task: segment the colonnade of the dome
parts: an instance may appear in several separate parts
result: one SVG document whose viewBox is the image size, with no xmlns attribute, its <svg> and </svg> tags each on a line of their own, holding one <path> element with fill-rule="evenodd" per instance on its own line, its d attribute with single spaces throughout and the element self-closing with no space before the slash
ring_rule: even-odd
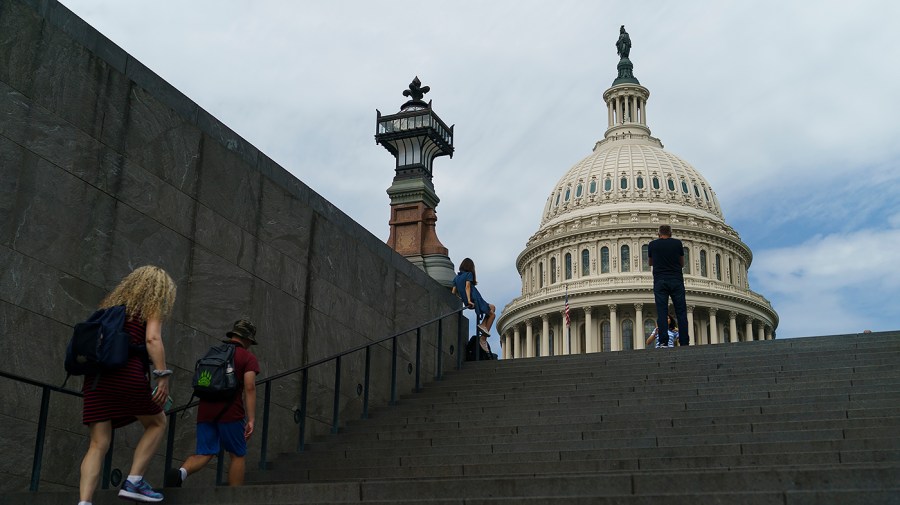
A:
<svg viewBox="0 0 900 505">
<path fill-rule="evenodd" d="M 562 299 L 555 300 L 556 310 L 542 313 L 538 316 L 525 317 L 510 325 L 506 325 L 501 336 L 502 355 L 503 359 L 615 351 L 645 348 L 645 341 L 656 325 L 656 316 L 651 292 L 646 302 L 604 304 L 594 296 L 596 305 L 578 306 L 578 295 L 569 297 L 571 325 L 566 327 Z M 715 305 L 709 300 L 699 300 L 700 303 L 688 303 L 688 318 L 691 345 L 705 345 L 773 339 L 773 325 L 758 313 Z"/>
<path fill-rule="evenodd" d="M 660 221 L 656 213 L 634 212 L 634 219 L 610 219 L 613 214 L 595 214 L 588 220 L 574 219 L 561 224 L 552 233 L 536 234 L 518 259 L 517 265 L 522 281 L 521 295 L 505 307 L 498 323 L 504 357 L 526 357 L 641 349 L 656 323 L 652 274 L 647 255 L 647 245 L 655 238 Z M 685 257 L 684 279 L 688 302 L 691 345 L 700 345 L 770 339 L 777 324 L 777 315 L 769 302 L 749 288 L 747 270 L 752 258 L 751 252 L 732 229 L 720 222 L 711 223 L 669 214 L 674 220 L 674 235 L 683 242 Z M 571 323 L 571 349 L 562 312 L 568 294 Z"/>
</svg>

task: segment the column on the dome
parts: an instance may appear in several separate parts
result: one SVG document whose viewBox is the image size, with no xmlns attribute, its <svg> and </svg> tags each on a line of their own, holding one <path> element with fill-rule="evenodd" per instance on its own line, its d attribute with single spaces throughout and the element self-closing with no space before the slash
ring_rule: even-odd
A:
<svg viewBox="0 0 900 505">
<path fill-rule="evenodd" d="M 607 104 L 608 120 L 608 127 L 610 127 L 614 126 L 614 120 L 613 103 L 611 99 Z"/>
<path fill-rule="evenodd" d="M 736 323 L 737 313 L 733 311 L 729 312 L 730 326 L 729 328 L 730 332 L 730 342 L 734 343 L 739 341 L 737 334 L 737 325 Z"/>
<path fill-rule="evenodd" d="M 592 307 L 588 306 L 583 308 L 585 317 L 585 339 L 586 353 L 592 353 L 597 352 L 597 346 L 593 336 Z"/>
<path fill-rule="evenodd" d="M 698 344 L 707 345 L 711 343 L 709 337 L 708 331 L 709 327 L 708 320 L 701 317 L 699 324 L 700 328 L 700 335 L 698 341 L 697 339 Z"/>
<path fill-rule="evenodd" d="M 570 337 L 571 325 L 567 325 L 565 319 L 565 311 L 560 311 L 561 323 L 561 329 L 560 333 L 561 343 L 561 354 L 566 355 L 572 354 L 572 348 L 571 341 Z"/>
<path fill-rule="evenodd" d="M 645 342 L 642 307 L 643 309 L 643 303 L 635 303 L 635 339 L 633 349 L 645 349 Z"/>
<path fill-rule="evenodd" d="M 766 327 L 766 340 L 771 340 L 773 339 L 771 327 L 767 326 Z"/>
<path fill-rule="evenodd" d="M 719 344 L 718 327 L 716 317 L 716 308 L 709 308 L 709 326 L 710 340 L 710 344 Z"/>
<path fill-rule="evenodd" d="M 551 356 L 550 350 L 549 327 L 549 315 L 543 313 L 541 316 L 542 323 L 541 342 L 541 356 Z"/>
<path fill-rule="evenodd" d="M 520 330 L 518 325 L 515 325 L 513 329 L 513 337 L 517 342 L 521 342 L 521 337 Z M 527 341 L 526 344 L 526 348 L 523 357 L 527 357 Z"/>
<path fill-rule="evenodd" d="M 525 340 L 526 352 L 526 357 L 534 357 L 534 347 L 533 328 L 533 324 L 531 319 L 527 319 L 526 322 Z"/>
<path fill-rule="evenodd" d="M 745 333 L 745 337 L 746 341 L 754 341 L 753 330 L 753 320 L 749 317 L 747 317 L 746 320 Z"/>
<path fill-rule="evenodd" d="M 688 333 L 689 339 L 689 345 L 696 345 L 697 339 L 695 334 L 694 321 L 694 305 L 688 305 L 687 308 Z"/>
<path fill-rule="evenodd" d="M 765 336 L 765 324 L 762 322 L 760 322 L 758 332 L 758 340 L 762 341 L 766 339 Z"/>
<path fill-rule="evenodd" d="M 637 116 L 636 97 L 632 95 L 629 99 L 629 122 L 637 122 L 636 118 Z"/>
<path fill-rule="evenodd" d="M 623 121 L 624 115 L 623 117 L 623 112 L 621 100 L 621 97 L 617 96 L 615 99 L 616 107 L 616 123 L 620 125 Z"/>
<path fill-rule="evenodd" d="M 612 351 L 622 351 L 622 344 L 618 330 L 617 313 L 617 304 L 609 304 L 610 318 L 610 346 Z"/>
<path fill-rule="evenodd" d="M 646 119 L 646 105 L 647 101 L 646 100 L 642 98 L 640 102 L 641 108 L 641 122 L 642 126 L 647 124 Z"/>
</svg>

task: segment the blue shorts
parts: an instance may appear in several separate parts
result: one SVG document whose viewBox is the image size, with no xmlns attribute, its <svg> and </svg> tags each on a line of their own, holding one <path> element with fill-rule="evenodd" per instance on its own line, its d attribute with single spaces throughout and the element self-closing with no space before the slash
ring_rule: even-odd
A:
<svg viewBox="0 0 900 505">
<path fill-rule="evenodd" d="M 244 420 L 221 423 L 205 422 L 197 424 L 196 447 L 196 453 L 200 455 L 215 455 L 219 453 L 220 449 L 220 442 L 225 451 L 240 457 L 244 456 L 247 451 L 247 447 L 246 440 L 244 436 Z"/>
</svg>

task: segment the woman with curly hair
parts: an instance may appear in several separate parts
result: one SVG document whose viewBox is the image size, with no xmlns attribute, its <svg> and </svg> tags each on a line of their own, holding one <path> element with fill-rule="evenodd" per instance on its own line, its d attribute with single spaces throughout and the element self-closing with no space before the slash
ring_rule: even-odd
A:
<svg viewBox="0 0 900 505">
<path fill-rule="evenodd" d="M 103 458 L 109 448 L 113 430 L 138 420 L 145 430 L 135 449 L 130 472 L 119 493 L 119 497 L 144 502 L 159 502 L 164 498 L 142 478 L 149 463 L 165 433 L 166 418 L 162 408 L 168 397 L 171 371 L 167 369 L 161 333 L 162 322 L 170 313 L 175 300 L 176 288 L 174 281 L 162 268 L 147 265 L 136 269 L 123 279 L 101 302 L 100 309 L 124 304 L 126 315 L 124 329 L 131 337 L 132 350 L 126 365 L 115 370 L 105 371 L 97 376 L 85 375 L 82 390 L 84 396 L 83 423 L 90 428 L 90 443 L 81 465 L 80 490 L 80 505 L 89 505 L 99 480 Z M 150 374 L 156 379 L 156 390 L 151 389 Z M 148 370 L 152 363 L 153 372 Z"/>
</svg>

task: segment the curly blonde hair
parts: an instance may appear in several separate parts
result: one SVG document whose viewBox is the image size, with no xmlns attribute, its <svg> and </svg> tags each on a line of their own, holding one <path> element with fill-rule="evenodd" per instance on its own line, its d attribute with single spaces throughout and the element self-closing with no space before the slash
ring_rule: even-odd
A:
<svg viewBox="0 0 900 505">
<path fill-rule="evenodd" d="M 136 269 L 124 278 L 101 302 L 100 308 L 106 308 L 118 305 L 125 305 L 128 317 L 137 317 L 142 321 L 155 318 L 164 319 L 169 315 L 176 297 L 176 286 L 173 280 L 164 269 L 152 265 L 146 265 Z"/>
</svg>

